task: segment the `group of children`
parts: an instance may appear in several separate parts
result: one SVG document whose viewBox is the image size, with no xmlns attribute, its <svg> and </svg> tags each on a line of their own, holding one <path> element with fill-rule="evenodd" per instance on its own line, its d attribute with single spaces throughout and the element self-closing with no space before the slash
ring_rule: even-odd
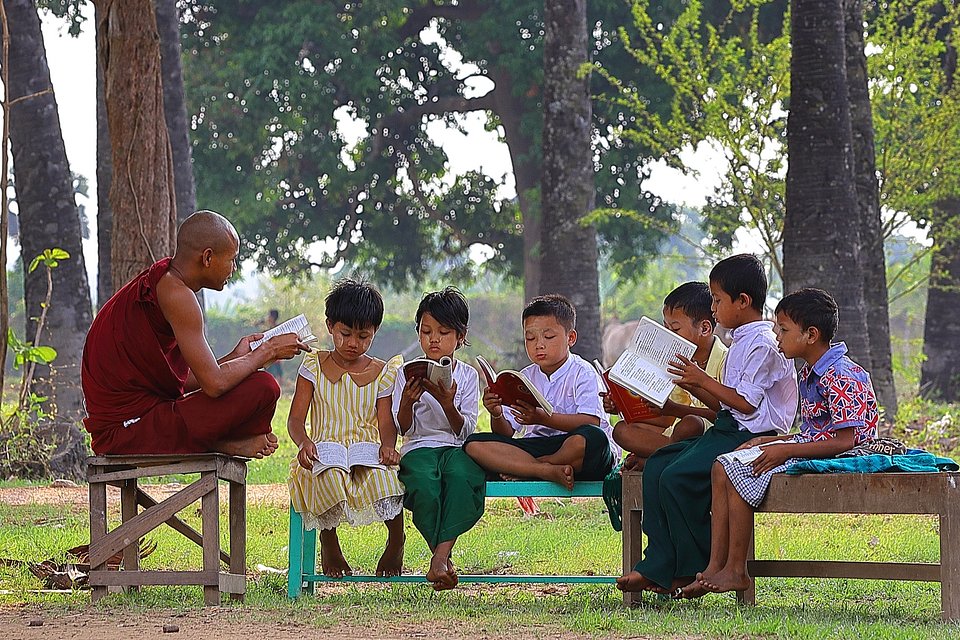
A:
<svg viewBox="0 0 960 640">
<path fill-rule="evenodd" d="M 453 287 L 424 295 L 416 313 L 416 328 L 424 355 L 433 361 L 454 360 L 450 387 L 421 378 L 405 379 L 399 355 L 387 362 L 366 355 L 383 317 L 383 301 L 373 285 L 349 280 L 338 282 L 326 298 L 326 324 L 334 349 L 309 353 L 301 366 L 287 428 L 299 451 L 289 478 L 292 503 L 307 527 L 320 529 L 322 571 L 337 578 L 351 572 L 337 539 L 337 526 L 385 521 L 389 536 L 376 570 L 378 575 L 398 575 L 402 568 L 404 538 L 402 512 L 405 506 L 433 553 L 426 577 L 437 590 L 453 588 L 458 582 L 451 552 L 458 537 L 470 529 L 483 515 L 487 474 L 507 479 L 538 478 L 572 488 L 575 480 L 602 480 L 628 450 L 624 466 L 643 469 L 643 532 L 649 537 L 643 560 L 616 582 L 621 590 L 646 590 L 686 598 L 747 587 L 746 559 L 754 510 L 763 499 L 771 476 L 798 459 L 832 457 L 876 436 L 879 413 L 868 373 L 846 357 L 843 343 L 831 343 L 838 324 L 837 304 L 827 292 L 807 288 L 786 296 L 776 308 L 776 324 L 762 319 L 768 284 L 761 264 L 754 256 L 742 254 L 720 261 L 710 272 L 709 283 L 685 283 L 666 296 L 663 309 L 664 325 L 697 345 L 690 359 L 678 355 L 669 368 L 678 386 L 658 417 L 646 423 L 619 423 L 612 429 L 607 414 L 616 412 L 594 367 L 569 350 L 577 340 L 575 308 L 561 295 L 535 297 L 522 311 L 525 349 L 532 363 L 522 371 L 554 408 L 552 414 L 523 402 L 508 406 L 488 388 L 481 396 L 477 371 L 454 355 L 467 341 L 469 314 L 466 298 Z M 318 455 L 316 442 L 378 443 L 380 465 L 313 471 Z M 480 401 L 489 413 L 491 432 L 476 433 Z M 733 333 L 729 350 L 714 332 L 718 324 Z M 787 435 L 795 420 L 798 402 L 802 419 L 799 434 Z M 804 362 L 798 380 L 792 358 Z"/>
</svg>

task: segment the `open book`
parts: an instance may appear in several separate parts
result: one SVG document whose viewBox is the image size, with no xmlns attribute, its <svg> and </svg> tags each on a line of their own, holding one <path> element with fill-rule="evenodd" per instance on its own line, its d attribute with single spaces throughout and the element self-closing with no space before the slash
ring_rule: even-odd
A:
<svg viewBox="0 0 960 640">
<path fill-rule="evenodd" d="M 781 444 L 789 444 L 791 441 L 776 440 L 745 449 L 741 449 L 719 455 L 718 459 L 722 458 L 728 461 L 736 461 L 748 466 L 761 455 L 764 447 Z"/>
<path fill-rule="evenodd" d="M 340 443 L 329 441 L 320 441 L 316 443 L 318 458 L 312 469 L 312 474 L 317 475 L 328 468 L 339 468 L 348 472 L 355 466 L 360 466 L 384 469 L 387 468 L 379 462 L 379 444 L 372 442 L 358 442 L 347 447 Z"/>
<path fill-rule="evenodd" d="M 660 417 L 661 413 L 651 404 L 642 397 L 623 386 L 609 379 L 609 370 L 605 370 L 597 359 L 593 363 L 599 374 L 603 383 L 605 390 L 615 405 L 622 418 L 627 422 L 643 422 L 650 419 Z"/>
<path fill-rule="evenodd" d="M 505 370 L 497 373 L 487 361 L 481 356 L 477 356 L 477 361 L 489 387 L 502 399 L 504 405 L 512 406 L 522 401 L 533 406 L 540 406 L 548 414 L 553 414 L 553 408 L 550 402 L 546 400 L 540 392 L 522 373 L 512 370 Z"/>
<path fill-rule="evenodd" d="M 690 358 L 696 350 L 696 345 L 676 334 L 659 323 L 644 316 L 640 321 L 636 331 L 628 347 L 609 370 L 609 379 L 625 387 L 652 403 L 657 407 L 663 407 L 674 387 L 674 378 L 666 372 L 669 361 L 675 361 L 678 354 Z"/>
<path fill-rule="evenodd" d="M 251 351 L 258 347 L 264 342 L 275 336 L 290 333 L 295 333 L 300 341 L 304 343 L 317 342 L 317 337 L 313 335 L 312 331 L 304 315 L 301 314 L 263 332 L 263 338 L 250 342 Z"/>
<path fill-rule="evenodd" d="M 409 362 L 405 363 L 402 367 L 405 377 L 408 381 L 415 378 L 420 378 L 427 379 L 434 383 L 442 386 L 448 389 L 452 386 L 452 368 L 453 362 L 451 358 L 447 356 L 443 356 L 438 362 L 425 357 L 418 358 Z"/>
</svg>

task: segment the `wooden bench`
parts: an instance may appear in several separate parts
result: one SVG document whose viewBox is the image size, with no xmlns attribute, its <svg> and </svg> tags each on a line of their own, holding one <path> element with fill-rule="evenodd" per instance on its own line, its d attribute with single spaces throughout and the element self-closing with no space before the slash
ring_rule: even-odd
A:
<svg viewBox="0 0 960 640">
<path fill-rule="evenodd" d="M 387 577 L 368 575 L 353 575 L 340 578 L 329 578 L 316 572 L 317 545 L 317 531 L 304 529 L 302 517 L 291 506 L 290 511 L 288 598 L 296 598 L 305 592 L 312 593 L 314 585 L 319 582 L 380 582 L 399 583 L 427 582 L 425 576 L 420 574 L 410 574 Z M 488 498 L 505 497 L 601 497 L 603 483 L 599 481 L 577 482 L 571 492 L 554 483 L 537 481 L 494 481 L 486 484 Z M 575 575 L 475 575 L 465 574 L 458 576 L 461 583 L 554 583 L 613 584 L 617 576 Z"/>
<path fill-rule="evenodd" d="M 90 540 L 89 554 L 91 597 L 94 602 L 107 593 L 108 586 L 135 590 L 142 585 L 203 585 L 205 605 L 219 605 L 221 593 L 229 593 L 236 600 L 242 601 L 245 593 L 246 565 L 246 460 L 218 454 L 176 455 L 100 456 L 87 458 L 87 477 L 89 484 Z M 201 547 L 203 555 L 203 569 L 199 571 L 165 571 L 141 570 L 139 566 L 139 539 L 163 524 L 167 524 Z M 137 487 L 141 478 L 200 473 L 200 478 L 159 502 Z M 219 483 L 222 479 L 229 484 L 229 554 L 220 549 L 219 506 Z M 108 533 L 107 516 L 107 485 L 119 486 L 121 494 L 121 524 Z M 201 503 L 202 534 L 175 515 L 200 499 Z M 122 553 L 122 571 L 107 570 L 107 561 L 117 553 Z M 228 572 L 218 570 L 221 561 L 229 567 Z"/>
<path fill-rule="evenodd" d="M 943 620 L 960 620 L 960 472 L 935 473 L 815 474 L 792 476 L 777 474 L 773 477 L 768 495 L 757 512 L 767 513 L 856 514 L 925 514 L 939 516 L 940 563 L 859 562 L 803 560 L 757 560 L 754 555 L 754 540 L 750 540 L 748 571 L 752 577 L 793 577 L 877 579 L 940 582 Z M 642 510 L 642 482 L 640 473 L 626 472 L 623 478 L 623 562 L 625 571 L 630 571 L 640 559 L 642 550 L 640 523 Z M 755 584 L 751 579 L 751 588 L 737 594 L 738 601 L 755 604 Z M 639 602 L 640 594 L 626 593 L 624 603 L 631 605 Z"/>
</svg>

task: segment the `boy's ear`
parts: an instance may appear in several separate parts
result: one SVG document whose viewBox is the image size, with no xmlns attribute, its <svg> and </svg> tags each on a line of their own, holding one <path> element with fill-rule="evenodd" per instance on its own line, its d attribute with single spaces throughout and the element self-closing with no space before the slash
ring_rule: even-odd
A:
<svg viewBox="0 0 960 640">
<path fill-rule="evenodd" d="M 702 336 L 707 336 L 712 334 L 714 330 L 713 324 L 708 320 L 701 320 L 699 324 L 699 334 Z"/>
<path fill-rule="evenodd" d="M 576 343 L 578 335 L 576 329 L 571 329 L 568 333 L 568 347 L 572 347 Z"/>
<path fill-rule="evenodd" d="M 742 305 L 742 308 L 747 308 L 752 306 L 752 300 L 751 296 L 742 292 L 738 295 L 737 302 Z"/>
<path fill-rule="evenodd" d="M 819 329 L 815 326 L 811 326 L 806 329 L 809 339 L 809 344 L 815 344 L 820 342 L 822 335 Z"/>
<path fill-rule="evenodd" d="M 333 324 L 328 318 L 325 322 L 328 333 L 333 333 Z"/>
</svg>

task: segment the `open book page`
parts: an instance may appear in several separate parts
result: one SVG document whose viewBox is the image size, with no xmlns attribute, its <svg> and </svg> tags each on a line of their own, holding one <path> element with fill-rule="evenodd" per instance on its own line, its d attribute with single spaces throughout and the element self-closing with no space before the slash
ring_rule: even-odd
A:
<svg viewBox="0 0 960 640">
<path fill-rule="evenodd" d="M 745 449 L 736 450 L 717 457 L 722 458 L 728 461 L 736 461 L 748 466 L 761 455 L 764 447 L 780 444 L 788 443 L 788 441 L 778 440 Z"/>
<path fill-rule="evenodd" d="M 425 378 L 436 384 L 440 385 L 448 389 L 452 386 L 452 378 L 453 380 L 452 367 L 453 362 L 450 357 L 444 356 L 438 361 L 434 361 L 428 358 L 418 358 L 403 365 L 404 376 L 408 380 L 415 378 Z"/>
<path fill-rule="evenodd" d="M 553 413 L 552 405 L 533 384 L 520 372 L 512 370 L 506 370 L 496 373 L 493 368 L 482 356 L 477 356 L 477 361 L 489 387 L 500 397 L 504 405 L 511 406 L 521 401 L 528 404 L 541 407 L 548 415 Z"/>
<path fill-rule="evenodd" d="M 329 468 L 339 468 L 345 471 L 349 471 L 348 458 L 348 451 L 346 447 L 340 443 L 329 441 L 320 441 L 315 443 L 317 450 L 317 459 L 314 463 L 312 473 L 316 475 Z"/>
<path fill-rule="evenodd" d="M 249 342 L 251 350 L 258 347 L 264 342 L 275 336 L 290 333 L 296 334 L 301 342 L 307 343 L 317 341 L 310 328 L 307 320 L 303 314 L 301 314 L 265 331 L 261 339 Z"/>
<path fill-rule="evenodd" d="M 387 468 L 380 463 L 379 456 L 380 444 L 372 442 L 358 442 L 351 445 L 348 450 L 348 459 L 350 467 L 360 466 L 384 469 Z"/>
<path fill-rule="evenodd" d="M 608 373 L 610 380 L 617 383 L 638 394 L 658 407 L 663 407 L 674 387 L 673 378 L 666 370 L 669 362 L 675 359 L 678 354 L 691 358 L 696 349 L 695 345 L 647 317 L 643 317 L 628 348 L 618 359 Z"/>
</svg>

